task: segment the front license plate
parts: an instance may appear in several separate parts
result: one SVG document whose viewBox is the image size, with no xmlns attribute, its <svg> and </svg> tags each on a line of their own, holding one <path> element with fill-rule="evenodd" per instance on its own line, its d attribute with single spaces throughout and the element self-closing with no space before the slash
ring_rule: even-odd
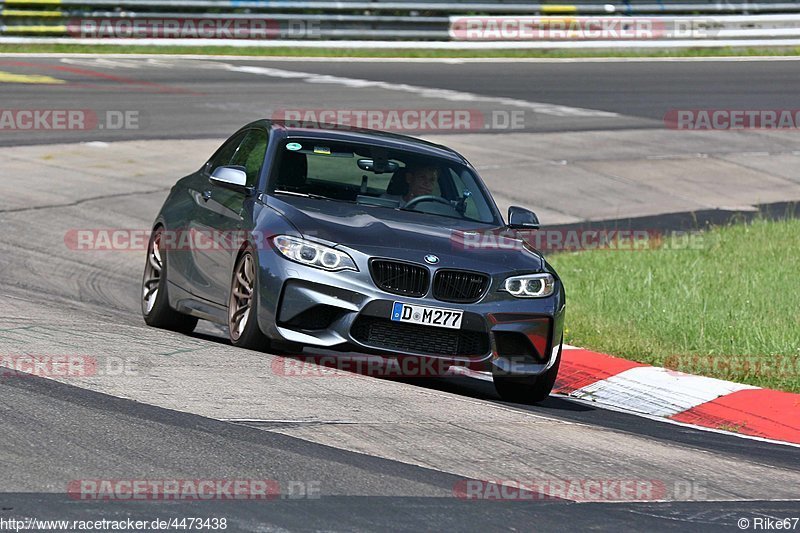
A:
<svg viewBox="0 0 800 533">
<path fill-rule="evenodd" d="M 460 328 L 463 315 L 463 311 L 458 310 L 437 308 L 395 302 L 393 306 L 391 318 L 392 321 L 415 323 L 417 324 L 456 329 Z"/>
</svg>

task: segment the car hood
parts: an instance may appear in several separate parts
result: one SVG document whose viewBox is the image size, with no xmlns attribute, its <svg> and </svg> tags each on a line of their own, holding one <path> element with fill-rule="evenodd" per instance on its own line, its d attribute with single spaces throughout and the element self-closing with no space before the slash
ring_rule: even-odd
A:
<svg viewBox="0 0 800 533">
<path fill-rule="evenodd" d="M 439 265 L 469 269 L 485 269 L 492 265 L 498 267 L 490 270 L 516 270 L 543 271 L 544 261 L 540 255 L 524 250 L 519 246 L 510 249 L 493 246 L 492 235 L 502 231 L 506 228 L 434 215 L 343 202 L 297 197 L 269 197 L 269 205 L 284 216 L 303 236 L 307 238 L 353 249 L 371 256 L 392 257 L 421 263 L 426 254 L 436 254 L 441 260 Z M 483 248 L 474 244 L 479 242 L 484 243 Z"/>
</svg>

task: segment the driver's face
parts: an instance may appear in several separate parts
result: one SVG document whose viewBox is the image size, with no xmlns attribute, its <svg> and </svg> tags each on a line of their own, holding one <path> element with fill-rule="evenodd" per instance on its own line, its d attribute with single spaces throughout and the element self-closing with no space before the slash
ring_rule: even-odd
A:
<svg viewBox="0 0 800 533">
<path fill-rule="evenodd" d="M 408 194 L 409 198 L 432 194 L 436 183 L 437 178 L 435 169 L 431 167 L 424 167 L 408 172 L 406 176 L 406 180 L 409 186 L 409 190 Z"/>
</svg>

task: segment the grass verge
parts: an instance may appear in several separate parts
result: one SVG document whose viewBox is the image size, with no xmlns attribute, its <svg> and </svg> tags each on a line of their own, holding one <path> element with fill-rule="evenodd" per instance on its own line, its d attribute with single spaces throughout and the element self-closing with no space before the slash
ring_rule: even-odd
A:
<svg viewBox="0 0 800 533">
<path fill-rule="evenodd" d="M 706 57 L 751 56 L 800 56 L 800 47 L 766 48 L 730 48 L 708 49 L 704 48 L 668 50 L 559 50 L 461 50 L 413 49 L 360 49 L 338 48 L 323 49 L 282 47 L 180 46 L 138 46 L 59 44 L 0 44 L 0 53 L 62 53 L 157 54 L 170 55 L 174 54 L 308 57 L 364 57 L 387 58 L 542 58 L 623 57 Z"/>
<path fill-rule="evenodd" d="M 690 373 L 800 393 L 800 219 L 773 221 L 759 219 L 750 223 L 726 226 L 704 232 L 698 246 L 687 249 L 683 244 L 668 240 L 658 249 L 639 251 L 597 250 L 556 254 L 549 258 L 563 279 L 567 293 L 566 342 L 589 349 Z"/>
</svg>

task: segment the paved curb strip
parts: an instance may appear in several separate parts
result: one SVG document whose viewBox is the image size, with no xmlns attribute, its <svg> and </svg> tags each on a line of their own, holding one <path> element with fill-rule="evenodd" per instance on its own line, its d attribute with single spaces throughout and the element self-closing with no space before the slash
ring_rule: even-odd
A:
<svg viewBox="0 0 800 533">
<path fill-rule="evenodd" d="M 565 345 L 559 375 L 553 392 L 618 408 L 708 428 L 727 430 L 746 435 L 800 444 L 800 394 L 771 390 L 700 376 L 693 375 L 638 363 Z"/>
</svg>

